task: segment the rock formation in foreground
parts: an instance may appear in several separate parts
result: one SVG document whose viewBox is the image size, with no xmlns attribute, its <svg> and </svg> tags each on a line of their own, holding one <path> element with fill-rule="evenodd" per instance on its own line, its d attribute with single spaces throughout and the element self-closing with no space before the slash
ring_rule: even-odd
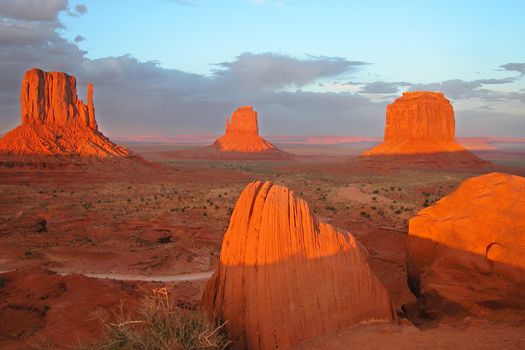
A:
<svg viewBox="0 0 525 350">
<path fill-rule="evenodd" d="M 492 310 L 508 308 L 525 309 L 525 178 L 501 173 L 491 173 L 486 175 L 471 178 L 463 182 L 456 191 L 446 196 L 431 207 L 422 210 L 409 222 L 409 234 L 407 242 L 407 260 L 408 280 L 410 288 L 419 299 L 421 305 L 430 317 L 436 317 L 443 313 L 451 313 L 465 311 L 482 316 Z"/>
<path fill-rule="evenodd" d="M 383 143 L 363 153 L 362 157 L 389 157 L 396 156 L 400 158 L 404 157 L 410 160 L 415 157 L 435 155 L 444 160 L 452 160 L 469 163 L 484 163 L 480 159 L 455 142 L 455 121 L 453 108 L 449 100 L 445 98 L 441 92 L 416 91 L 418 92 L 404 92 L 402 96 L 387 106 L 386 119 L 386 124 Z"/>
<path fill-rule="evenodd" d="M 364 322 L 377 321 L 394 321 L 396 317 L 388 294 L 371 270 L 366 249 L 349 233 L 338 229 L 317 219 L 305 201 L 296 197 L 290 189 L 270 183 L 254 182 L 246 187 L 238 200 L 222 244 L 219 268 L 207 283 L 203 298 L 203 305 L 215 319 L 227 321 L 226 327 L 234 343 L 234 348 L 263 349 L 288 348 L 302 340 Z"/>
<path fill-rule="evenodd" d="M 244 106 L 239 108 L 232 114 L 231 121 L 226 118 L 226 130 L 224 135 L 216 140 L 213 146 L 224 152 L 255 153 L 275 149 L 273 145 L 261 137 L 259 136 L 258 125 L 258 113 L 250 106 Z"/>
<path fill-rule="evenodd" d="M 0 139 L 0 152 L 15 155 L 36 155 L 41 156 L 58 155 L 71 156 L 69 155 L 104 157 L 115 156 L 121 157 L 132 155 L 128 150 L 113 143 L 101 133 L 98 130 L 93 102 L 93 85 L 88 83 L 87 94 L 87 104 L 78 98 L 76 88 L 76 78 L 61 72 L 45 72 L 37 68 L 26 71 L 21 86 L 21 125 L 9 132 Z"/>
</svg>

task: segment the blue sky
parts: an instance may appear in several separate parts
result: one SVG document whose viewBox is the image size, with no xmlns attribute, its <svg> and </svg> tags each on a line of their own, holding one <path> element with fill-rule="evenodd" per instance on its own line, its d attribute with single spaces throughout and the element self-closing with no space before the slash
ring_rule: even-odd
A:
<svg viewBox="0 0 525 350">
<path fill-rule="evenodd" d="M 89 11 L 80 18 L 62 15 L 66 28 L 64 35 L 72 40 L 78 33 L 87 39 L 78 46 L 88 52 L 87 57 L 94 58 L 131 54 L 141 60 L 156 60 L 162 67 L 181 69 L 190 72 L 208 74 L 212 63 L 230 61 L 243 52 L 278 52 L 294 56 L 310 55 L 348 58 L 373 63 L 373 67 L 363 72 L 363 79 L 403 80 L 423 82 L 439 81 L 454 78 L 469 80 L 479 78 L 480 73 L 495 76 L 506 76 L 495 71 L 499 65 L 525 57 L 524 1 L 374 1 L 252 1 L 248 0 L 206 1 L 178 1 L 162 0 L 156 1 L 97 0 L 71 2 L 87 4 Z"/>
<path fill-rule="evenodd" d="M 0 0 L 0 133 L 18 124 L 18 87 L 23 71 L 33 66 L 48 70 L 61 70 L 77 76 L 81 94 L 87 81 L 94 81 L 97 118 L 103 131 L 115 135 L 145 134 L 150 135 L 171 135 L 189 133 L 221 133 L 226 116 L 238 105 L 253 104 L 259 112 L 262 133 L 281 134 L 364 135 L 379 136 L 383 132 L 385 107 L 404 91 L 422 89 L 443 91 L 455 106 L 458 135 L 476 136 L 480 135 L 525 136 L 525 19 L 525 1 L 357 1 L 153 0 L 46 0 Z"/>
</svg>

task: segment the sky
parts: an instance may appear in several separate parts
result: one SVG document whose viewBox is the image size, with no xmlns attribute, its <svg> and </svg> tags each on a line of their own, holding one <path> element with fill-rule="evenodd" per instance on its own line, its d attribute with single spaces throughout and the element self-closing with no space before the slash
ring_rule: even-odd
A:
<svg viewBox="0 0 525 350">
<path fill-rule="evenodd" d="M 276 135 L 382 136 L 384 128 L 386 106 L 405 91 L 416 90 L 443 91 L 455 108 L 457 136 L 525 136 L 525 1 L 478 1 L 470 0 L 412 1 L 216 0 L 0 0 L 0 135 L 20 124 L 19 99 L 20 82 L 25 70 L 35 66 L 48 71 L 64 71 L 77 77 L 79 93 L 84 96 L 86 83 L 94 82 L 94 99 L 99 127 L 108 136 L 173 136 L 185 134 L 221 134 L 225 119 L 238 106 L 251 104 L 259 113 L 260 133 Z"/>
</svg>

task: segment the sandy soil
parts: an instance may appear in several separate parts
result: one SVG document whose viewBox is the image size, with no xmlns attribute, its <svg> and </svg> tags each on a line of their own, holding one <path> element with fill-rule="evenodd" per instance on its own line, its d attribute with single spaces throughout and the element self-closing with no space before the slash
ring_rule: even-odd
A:
<svg viewBox="0 0 525 350">
<path fill-rule="evenodd" d="M 31 269 L 24 273 L 38 275 L 33 268 L 109 276 L 120 275 L 159 276 L 208 273 L 216 268 L 222 239 L 237 197 L 249 181 L 268 179 L 288 187 L 307 200 L 318 215 L 335 225 L 353 233 L 369 249 L 373 270 L 389 290 L 396 308 L 415 300 L 406 285 L 406 274 L 404 261 L 407 220 L 424 206 L 430 205 L 454 189 L 462 180 L 486 171 L 422 170 L 371 170 L 353 158 L 361 150 L 354 145 L 291 145 L 277 145 L 285 151 L 296 154 L 293 159 L 194 159 L 181 153 L 187 146 L 136 143 L 127 146 L 148 160 L 161 163 L 163 167 L 141 171 L 123 166 L 112 172 L 110 167 L 91 170 L 81 167 L 0 167 L 0 270 Z M 377 330 L 375 326 L 349 330 L 320 341 L 312 340 L 305 348 L 403 348 L 476 348 L 516 348 L 523 347 L 524 324 L 481 322 L 457 320 L 421 330 L 407 326 Z M 41 326 L 27 332 L 22 325 L 14 330 L 0 331 L 0 349 L 31 344 L 35 349 L 36 339 L 51 343 L 54 348 L 64 348 L 76 343 L 74 335 L 59 342 Z M 148 281 L 118 282 L 82 277 L 82 281 L 94 288 L 109 288 L 116 299 L 103 307 L 108 308 L 122 299 L 136 300 L 140 293 L 127 291 L 152 287 Z M 197 305 L 204 281 L 188 282 L 162 282 L 153 285 L 168 285 L 181 294 L 180 302 Z M 21 302 L 11 299 L 22 280 L 15 278 L 10 283 L 2 273 L 0 280 L 8 281 L 0 286 L 0 307 Z M 499 157 L 506 171 L 523 175 L 525 167 L 514 154 Z M 80 334 L 84 337 L 97 337 L 96 322 L 89 334 L 83 333 L 83 318 L 67 322 L 71 334 Z M 53 311 L 53 322 L 61 323 L 59 313 L 68 311 L 49 305 Z M 92 306 L 100 304 L 96 294 L 84 301 Z M 41 311 L 43 307 L 36 297 L 27 301 Z M 47 326 L 50 312 L 39 313 Z M 19 316 L 3 314 L 0 320 Z M 56 302 L 62 302 L 62 296 L 56 296 Z M 76 307 L 73 299 L 69 307 Z"/>
</svg>

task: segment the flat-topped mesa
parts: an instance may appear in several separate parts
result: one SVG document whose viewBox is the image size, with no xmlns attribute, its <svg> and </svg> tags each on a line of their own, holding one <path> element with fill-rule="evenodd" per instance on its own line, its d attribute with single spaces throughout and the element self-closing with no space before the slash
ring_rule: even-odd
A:
<svg viewBox="0 0 525 350">
<path fill-rule="evenodd" d="M 462 146 L 455 142 L 455 120 L 453 107 L 448 99 L 444 97 L 443 92 L 417 91 L 415 92 L 405 92 L 391 104 L 387 105 L 386 118 L 386 124 L 383 143 L 363 153 L 364 156 L 399 154 L 403 155 L 433 153 L 467 152 Z"/>
<path fill-rule="evenodd" d="M 232 114 L 231 121 L 226 117 L 226 126 L 225 135 L 216 140 L 213 146 L 224 152 L 231 152 L 250 153 L 261 152 L 275 148 L 273 145 L 259 136 L 258 123 L 258 113 L 250 106 L 244 106 L 239 108 Z"/>
<path fill-rule="evenodd" d="M 87 106 L 82 100 L 78 99 L 76 88 L 76 81 L 75 77 L 62 72 L 45 72 L 39 69 L 34 68 L 26 72 L 22 81 L 21 92 L 21 118 L 22 124 L 32 124 L 75 127 L 88 127 L 96 130 L 97 126 L 93 104 L 93 85 L 88 83 Z"/>
<path fill-rule="evenodd" d="M 87 105 L 77 95 L 75 77 L 61 72 L 46 72 L 35 68 L 27 71 L 22 80 L 20 97 L 21 101 L 21 125 L 9 132 L 0 139 L 0 153 L 17 156 L 76 156 L 107 157 L 111 156 L 122 157 L 132 156 L 132 153 L 125 148 L 115 144 L 98 131 L 93 100 L 93 86 L 90 82 L 87 87 Z"/>
<path fill-rule="evenodd" d="M 453 108 L 449 100 L 445 98 L 443 94 L 438 92 L 417 91 L 419 92 L 406 92 L 393 103 L 387 106 L 385 135 L 384 136 L 385 142 L 400 140 L 416 140 L 429 141 L 433 140 L 443 142 L 454 142 L 455 124 L 454 113 Z"/>
<path fill-rule="evenodd" d="M 396 318 L 388 293 L 375 276 L 369 265 L 367 251 L 350 233 L 336 228 L 318 219 L 311 211 L 308 204 L 287 188 L 267 182 L 256 181 L 249 184 L 239 197 L 223 240 L 220 256 L 220 265 L 205 287 L 202 304 L 214 319 L 225 321 L 227 330 L 232 340 L 234 349 L 286 349 L 303 340 L 362 323 L 375 321 L 394 322 Z"/>
</svg>

